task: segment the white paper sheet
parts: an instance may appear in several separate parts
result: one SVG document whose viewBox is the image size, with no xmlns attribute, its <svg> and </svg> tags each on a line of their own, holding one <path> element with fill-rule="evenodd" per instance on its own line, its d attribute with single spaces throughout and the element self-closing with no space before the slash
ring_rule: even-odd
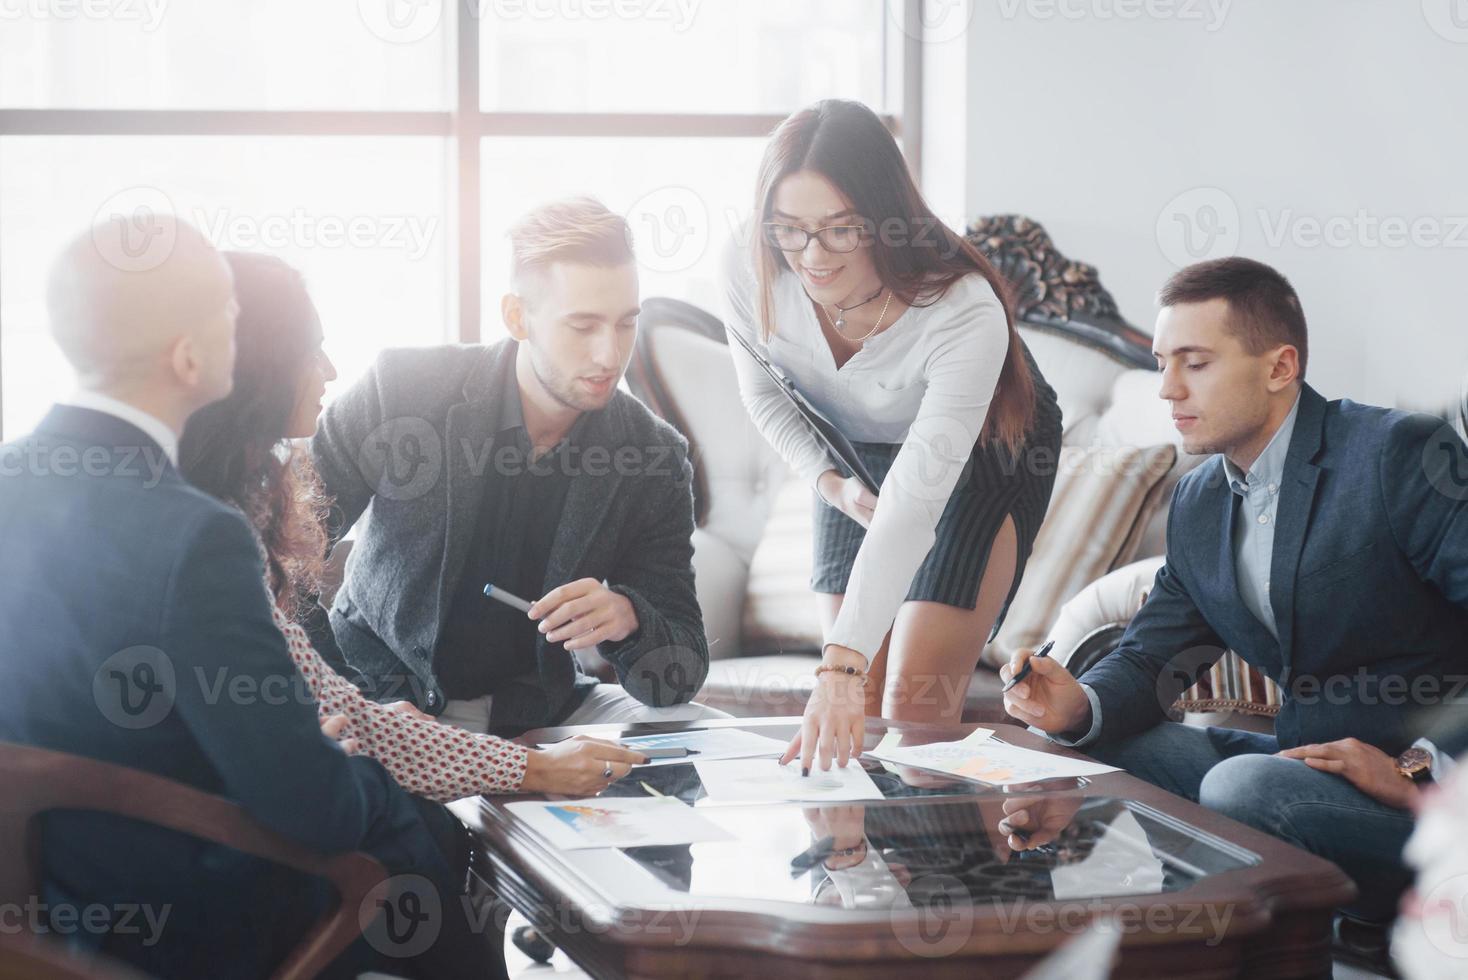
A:
<svg viewBox="0 0 1468 980">
<path fill-rule="evenodd" d="M 782 767 L 775 758 L 694 762 L 695 766 L 710 800 L 714 802 L 828 802 L 884 799 L 883 795 L 857 760 L 853 759 L 844 769 L 833 764 L 830 770 L 812 769 L 809 776 L 801 776 L 798 761 Z"/>
<path fill-rule="evenodd" d="M 1009 785 L 1056 778 L 1088 776 L 1117 770 L 1113 766 L 1046 753 L 1001 743 L 988 738 L 976 740 L 971 736 L 963 741 L 896 748 L 881 745 L 867 754 L 882 760 L 941 772 L 994 785 Z"/>
<path fill-rule="evenodd" d="M 993 734 L 993 729 L 977 728 L 962 740 L 900 746 L 901 734 L 897 732 L 888 732 L 878 744 L 865 754 L 883 761 L 933 770 L 946 771 L 947 766 L 968 761 L 973 755 L 973 746 L 988 741 Z"/>
<path fill-rule="evenodd" d="M 620 740 L 621 744 L 633 749 L 650 748 L 687 748 L 698 753 L 683 758 L 655 759 L 643 765 L 650 766 L 681 764 L 695 761 L 766 756 L 780 756 L 789 743 L 740 729 L 700 729 L 691 731 L 630 737 Z"/>
<path fill-rule="evenodd" d="M 564 850 L 592 848 L 658 846 L 729 840 L 729 834 L 680 801 L 666 797 L 615 797 L 570 801 L 524 801 L 505 804 L 507 809 L 555 846 Z"/>
</svg>

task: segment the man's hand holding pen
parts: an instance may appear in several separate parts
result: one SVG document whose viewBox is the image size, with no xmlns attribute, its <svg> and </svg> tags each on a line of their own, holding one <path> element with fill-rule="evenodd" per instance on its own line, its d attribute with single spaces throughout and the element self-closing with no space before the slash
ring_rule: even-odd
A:
<svg viewBox="0 0 1468 980">
<path fill-rule="evenodd" d="M 640 625 L 631 601 L 596 579 L 585 578 L 560 586 L 532 604 L 528 614 L 531 618 L 541 620 L 539 628 L 550 642 L 563 643 L 568 650 L 588 649 L 602 642 L 619 643 L 635 633 Z"/>
<path fill-rule="evenodd" d="M 1015 681 L 1003 694 L 1005 710 L 1016 719 L 1052 735 L 1087 730 L 1091 723 L 1091 709 L 1089 700 L 1078 682 L 1065 667 L 1049 656 L 1038 656 L 1028 649 L 1019 649 L 999 673 L 1005 684 Z"/>
</svg>

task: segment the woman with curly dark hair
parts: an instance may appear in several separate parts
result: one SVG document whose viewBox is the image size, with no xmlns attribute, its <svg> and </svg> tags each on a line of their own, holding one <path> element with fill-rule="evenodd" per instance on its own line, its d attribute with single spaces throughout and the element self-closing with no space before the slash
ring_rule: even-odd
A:
<svg viewBox="0 0 1468 980">
<path fill-rule="evenodd" d="M 281 260 L 263 255 L 226 251 L 240 311 L 236 328 L 237 353 L 232 394 L 192 415 L 180 443 L 181 471 L 195 486 L 240 509 L 256 529 L 265 559 L 267 586 L 275 602 L 275 621 L 288 640 L 291 656 L 317 704 L 324 727 L 351 750 L 375 758 L 411 793 L 442 802 L 482 793 L 547 792 L 570 794 L 597 793 L 608 785 L 607 770 L 622 774 L 642 756 L 614 744 L 588 739 L 572 740 L 545 750 L 531 750 L 507 741 L 440 724 L 405 701 L 386 705 L 369 700 L 313 648 L 300 622 L 314 610 L 323 579 L 327 542 L 324 520 L 328 505 L 307 453 L 297 450 L 291 440 L 308 438 L 315 430 L 327 385 L 337 374 L 324 350 L 320 319 L 299 273 Z"/>
</svg>

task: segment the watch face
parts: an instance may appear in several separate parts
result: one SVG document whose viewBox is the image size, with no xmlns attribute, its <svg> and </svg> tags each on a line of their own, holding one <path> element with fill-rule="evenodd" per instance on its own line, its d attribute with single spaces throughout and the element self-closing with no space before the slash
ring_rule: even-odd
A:
<svg viewBox="0 0 1468 980">
<path fill-rule="evenodd" d="M 1406 774 L 1411 775 L 1424 772 L 1430 768 L 1431 756 L 1426 750 L 1418 747 L 1406 749 L 1396 760 L 1398 768 Z"/>
</svg>

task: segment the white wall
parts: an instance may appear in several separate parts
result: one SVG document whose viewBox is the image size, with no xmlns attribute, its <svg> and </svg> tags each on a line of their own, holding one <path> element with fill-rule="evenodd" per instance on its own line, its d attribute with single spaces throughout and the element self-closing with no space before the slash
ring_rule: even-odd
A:
<svg viewBox="0 0 1468 980">
<path fill-rule="evenodd" d="M 1468 0 L 973 0 L 965 35 L 967 89 L 946 109 L 941 92 L 927 91 L 927 133 L 945 129 L 966 143 L 965 213 L 1021 212 L 1043 222 L 1063 254 L 1094 263 L 1128 319 L 1151 330 L 1155 290 L 1179 263 L 1233 251 L 1268 262 L 1289 276 L 1302 297 L 1313 339 L 1308 379 L 1327 396 L 1425 408 L 1449 402 L 1468 373 L 1468 81 Z M 1333 219 L 1343 245 L 1322 244 L 1319 225 Z M 952 44 L 935 43 L 940 64 L 952 60 Z M 1183 237 L 1184 221 L 1194 223 L 1191 258 Z M 1356 225 L 1361 210 L 1368 221 L 1389 221 L 1379 229 Z M 1401 235 L 1419 243 L 1391 243 L 1392 221 Z M 1199 222 L 1215 217 L 1212 245 Z"/>
</svg>

